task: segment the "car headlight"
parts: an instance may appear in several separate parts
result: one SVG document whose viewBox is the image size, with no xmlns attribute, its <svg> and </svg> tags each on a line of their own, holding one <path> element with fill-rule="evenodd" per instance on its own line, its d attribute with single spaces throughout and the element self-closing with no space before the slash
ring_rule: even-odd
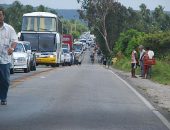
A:
<svg viewBox="0 0 170 130">
<path fill-rule="evenodd" d="M 67 58 L 70 58 L 70 56 L 71 55 L 67 54 Z"/>
<path fill-rule="evenodd" d="M 54 55 L 51 55 L 48 57 L 53 58 L 54 58 Z"/>
<path fill-rule="evenodd" d="M 26 58 L 24 57 L 20 57 L 14 60 L 17 60 L 19 62 L 26 62 Z"/>
</svg>

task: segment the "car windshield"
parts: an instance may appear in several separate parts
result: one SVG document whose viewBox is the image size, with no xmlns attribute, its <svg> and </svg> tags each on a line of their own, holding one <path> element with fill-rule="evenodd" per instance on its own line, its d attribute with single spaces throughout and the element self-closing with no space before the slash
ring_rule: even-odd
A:
<svg viewBox="0 0 170 130">
<path fill-rule="evenodd" d="M 75 52 L 81 52 L 81 50 L 79 49 L 75 49 Z"/>
<path fill-rule="evenodd" d="M 29 50 L 31 50 L 31 47 L 29 43 L 25 43 L 24 46 L 26 51 Z"/>
<path fill-rule="evenodd" d="M 66 44 L 62 44 L 62 48 L 68 48 L 68 45 Z"/>
<path fill-rule="evenodd" d="M 22 44 L 21 43 L 17 43 L 16 48 L 15 46 L 14 52 L 24 52 L 24 49 Z"/>
<path fill-rule="evenodd" d="M 68 49 L 63 49 L 63 53 L 68 53 Z"/>
<path fill-rule="evenodd" d="M 82 45 L 76 44 L 74 44 L 73 47 L 73 49 L 77 50 L 81 50 L 82 49 Z"/>
</svg>

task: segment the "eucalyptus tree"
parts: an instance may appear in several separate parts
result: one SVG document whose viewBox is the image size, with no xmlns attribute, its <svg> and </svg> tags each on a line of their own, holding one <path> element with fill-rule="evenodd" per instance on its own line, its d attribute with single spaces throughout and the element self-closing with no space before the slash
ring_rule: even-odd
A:
<svg viewBox="0 0 170 130">
<path fill-rule="evenodd" d="M 114 2 L 117 0 L 77 0 L 79 4 L 80 2 L 82 6 L 82 10 L 79 10 L 81 16 L 87 21 L 90 28 L 93 29 L 97 30 L 101 35 L 103 38 L 105 42 L 106 47 L 109 53 L 111 53 L 111 47 L 109 46 L 108 35 L 107 27 L 108 25 L 106 24 L 107 18 L 108 15 L 111 10 L 114 10 Z"/>
<path fill-rule="evenodd" d="M 150 27 L 152 27 L 152 16 L 151 12 L 147 7 L 145 4 L 142 4 L 138 7 L 140 7 L 139 16 L 140 18 L 139 23 L 141 26 L 139 29 L 140 31 L 147 32 L 147 33 L 150 32 Z"/>
</svg>

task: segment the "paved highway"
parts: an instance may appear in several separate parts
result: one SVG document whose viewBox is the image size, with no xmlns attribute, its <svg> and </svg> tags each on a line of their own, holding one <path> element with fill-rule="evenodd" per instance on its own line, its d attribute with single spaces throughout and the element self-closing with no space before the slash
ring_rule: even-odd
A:
<svg viewBox="0 0 170 130">
<path fill-rule="evenodd" d="M 12 76 L 13 80 L 12 85 L 15 84 L 9 91 L 8 100 L 8 106 L 0 106 L 0 130 L 169 130 L 162 122 L 144 102 L 121 80 L 112 72 L 101 65 L 95 64 L 91 65 L 89 57 L 89 52 L 86 52 L 82 66 L 76 66 L 56 68 L 42 73 L 32 75 L 27 78 L 22 78 L 23 76 L 15 78 L 15 75 Z M 14 82 L 16 79 L 21 81 Z"/>
</svg>

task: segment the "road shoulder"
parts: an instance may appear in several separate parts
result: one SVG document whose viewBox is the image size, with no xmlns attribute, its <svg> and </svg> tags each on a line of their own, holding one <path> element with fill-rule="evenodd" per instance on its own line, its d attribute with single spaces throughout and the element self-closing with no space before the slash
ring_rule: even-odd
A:
<svg viewBox="0 0 170 130">
<path fill-rule="evenodd" d="M 125 72 L 118 70 L 114 68 L 111 68 L 111 70 L 127 82 L 133 87 L 142 95 L 158 110 L 161 114 L 165 116 L 168 121 L 170 122 L 170 90 L 170 86 L 166 85 L 159 84 L 147 79 L 143 79 L 138 76 L 138 78 L 131 78 L 131 77 L 130 73 Z"/>
</svg>

